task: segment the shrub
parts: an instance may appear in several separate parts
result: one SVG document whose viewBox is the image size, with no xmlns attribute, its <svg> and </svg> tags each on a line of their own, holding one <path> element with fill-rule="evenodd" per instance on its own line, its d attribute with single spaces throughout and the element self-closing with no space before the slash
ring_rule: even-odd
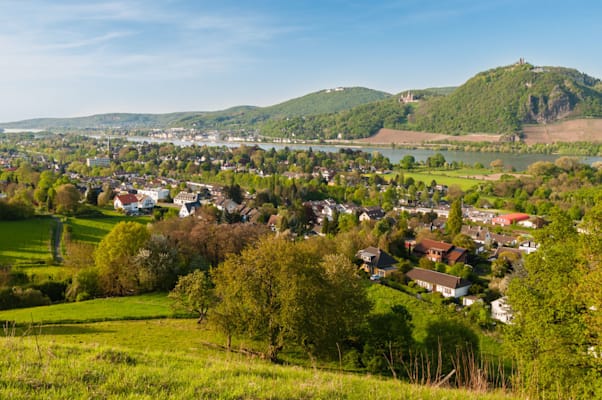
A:
<svg viewBox="0 0 602 400">
<path fill-rule="evenodd" d="M 57 302 L 65 300 L 65 293 L 68 286 L 68 282 L 62 281 L 45 281 L 41 283 L 33 285 L 32 288 L 37 289 L 46 296 L 53 302 Z"/>
</svg>

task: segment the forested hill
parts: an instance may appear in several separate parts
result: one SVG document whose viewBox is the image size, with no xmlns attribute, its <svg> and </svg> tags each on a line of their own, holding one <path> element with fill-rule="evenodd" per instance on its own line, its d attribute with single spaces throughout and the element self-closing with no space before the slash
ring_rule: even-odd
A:
<svg viewBox="0 0 602 400">
<path fill-rule="evenodd" d="M 520 133 L 524 124 L 548 123 L 568 118 L 591 117 L 602 117 L 602 82 L 576 70 L 562 67 L 536 67 L 527 63 L 519 63 L 509 66 L 496 68 L 478 74 L 458 88 L 429 89 L 413 92 L 415 102 L 400 101 L 409 92 L 404 92 L 392 98 L 360 106 L 334 114 L 313 116 L 309 118 L 290 118 L 286 120 L 270 120 L 261 127 L 262 134 L 269 136 L 299 137 L 310 139 L 353 139 L 371 136 L 382 128 L 401 129 L 457 135 L 471 133 L 514 134 Z"/>
<path fill-rule="evenodd" d="M 492 69 L 478 74 L 447 96 L 438 98 L 421 104 L 410 118 L 409 128 L 424 131 L 454 134 L 477 132 L 492 133 L 519 133 L 524 123 L 547 123 L 571 117 L 602 117 L 602 82 L 576 70 L 559 67 L 536 67 L 527 63 L 519 63 L 514 65 Z"/>
<path fill-rule="evenodd" d="M 374 102 L 392 96 L 385 92 L 359 87 L 341 88 L 323 90 L 267 107 L 242 106 L 234 107 L 226 110 L 211 112 L 186 112 L 163 114 L 145 114 L 123 113 L 102 114 L 84 117 L 70 118 L 41 118 L 0 124 L 0 128 L 57 129 L 63 128 L 70 129 L 99 128 L 146 128 L 195 127 L 201 129 L 223 129 L 254 128 L 260 123 L 270 119 L 333 113 L 352 108 L 361 104 Z"/>
</svg>

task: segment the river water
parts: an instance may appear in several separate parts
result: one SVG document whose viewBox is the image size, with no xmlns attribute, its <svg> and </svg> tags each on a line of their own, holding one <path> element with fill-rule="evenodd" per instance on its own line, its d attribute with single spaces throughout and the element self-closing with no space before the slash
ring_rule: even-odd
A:
<svg viewBox="0 0 602 400">
<path fill-rule="evenodd" d="M 506 168 L 513 168 L 517 171 L 524 171 L 531 164 L 538 161 L 549 161 L 553 162 L 563 155 L 543 154 L 526 154 L 483 152 L 470 152 L 422 149 L 411 149 L 384 147 L 368 146 L 364 147 L 355 145 L 346 146 L 340 145 L 296 144 L 235 142 L 223 141 L 204 142 L 200 141 L 189 141 L 143 137 L 127 137 L 128 140 L 136 142 L 167 143 L 172 143 L 179 146 L 199 145 L 237 147 L 243 144 L 250 146 L 257 145 L 261 148 L 268 150 L 272 148 L 279 150 L 287 147 L 291 149 L 304 150 L 311 148 L 316 151 L 337 152 L 342 148 L 348 148 L 359 149 L 369 153 L 378 152 L 395 164 L 399 162 L 405 155 L 412 155 L 418 163 L 437 153 L 441 153 L 447 162 L 462 162 L 466 165 L 473 165 L 478 162 L 487 167 L 494 160 L 502 160 Z M 592 156 L 578 156 L 580 162 L 591 165 L 595 162 L 602 162 L 602 157 Z"/>
</svg>

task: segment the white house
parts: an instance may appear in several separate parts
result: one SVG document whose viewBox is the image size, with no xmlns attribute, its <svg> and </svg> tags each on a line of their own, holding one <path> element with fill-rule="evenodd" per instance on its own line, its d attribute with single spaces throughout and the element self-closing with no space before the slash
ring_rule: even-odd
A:
<svg viewBox="0 0 602 400">
<path fill-rule="evenodd" d="M 114 199 L 114 209 L 122 209 L 126 212 L 138 212 L 138 198 L 133 194 L 123 194 L 121 195 L 117 195 Z"/>
<path fill-rule="evenodd" d="M 198 201 L 198 194 L 196 193 L 190 193 L 181 191 L 175 198 L 174 197 L 173 203 L 181 206 L 182 205 L 186 203 L 190 203 Z"/>
<path fill-rule="evenodd" d="M 539 248 L 539 244 L 535 242 L 529 241 L 528 241 L 521 243 L 519 246 L 519 250 L 527 254 L 530 254 L 534 252 Z"/>
<path fill-rule="evenodd" d="M 509 304 L 507 304 L 507 297 L 504 296 L 496 300 L 491 302 L 491 314 L 492 318 L 498 320 L 507 324 L 511 322 L 513 315 L 511 308 Z"/>
<path fill-rule="evenodd" d="M 149 196 L 142 194 L 137 194 L 136 197 L 138 201 L 138 208 L 142 210 L 151 210 L 155 207 L 156 203 L 154 199 L 153 199 Z"/>
<path fill-rule="evenodd" d="M 197 202 L 186 203 L 181 206 L 179 213 L 179 217 L 181 218 L 185 218 L 189 216 L 194 215 L 197 209 L 201 208 L 201 204 L 197 201 Z"/>
<path fill-rule="evenodd" d="M 428 270 L 420 268 L 414 268 L 407 272 L 406 276 L 420 286 L 432 292 L 439 292 L 445 297 L 451 297 L 458 298 L 467 295 L 471 282 L 459 277 L 435 271 Z"/>
<path fill-rule="evenodd" d="M 169 198 L 170 192 L 168 189 L 157 187 L 159 188 L 146 189 L 138 190 L 138 194 L 143 194 L 148 196 L 156 202 L 167 200 Z"/>
</svg>

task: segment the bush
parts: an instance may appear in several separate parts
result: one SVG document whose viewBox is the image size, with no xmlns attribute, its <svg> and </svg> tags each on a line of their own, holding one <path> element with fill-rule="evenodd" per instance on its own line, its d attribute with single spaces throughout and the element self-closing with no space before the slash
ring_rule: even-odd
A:
<svg viewBox="0 0 602 400">
<path fill-rule="evenodd" d="M 80 301 L 89 299 L 100 295 L 100 289 L 98 272 L 95 268 L 81 269 L 73 279 L 73 281 L 66 291 L 66 299 L 72 301 Z"/>
<path fill-rule="evenodd" d="M 57 302 L 65 300 L 65 294 L 68 286 L 68 282 L 62 281 L 45 281 L 39 284 L 32 285 L 32 288 L 38 290 L 46 296 L 53 302 Z"/>
<path fill-rule="evenodd" d="M 6 288 L 0 289 L 0 309 L 24 308 L 50 304 L 50 299 L 43 295 L 41 291 L 31 288 L 24 289 L 20 287 L 14 287 L 10 288 Z"/>
</svg>

